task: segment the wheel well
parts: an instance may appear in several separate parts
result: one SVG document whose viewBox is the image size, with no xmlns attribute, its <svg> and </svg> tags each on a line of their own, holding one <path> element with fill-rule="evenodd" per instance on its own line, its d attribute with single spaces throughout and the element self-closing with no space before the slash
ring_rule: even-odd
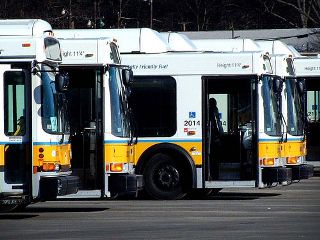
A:
<svg viewBox="0 0 320 240">
<path fill-rule="evenodd" d="M 186 150 L 179 146 L 174 144 L 168 143 L 161 143 L 151 147 L 144 152 L 139 159 L 136 168 L 136 173 L 139 174 L 143 174 L 146 164 L 153 156 L 159 153 L 164 154 L 165 154 L 171 157 L 177 162 L 183 166 L 189 173 L 190 178 L 190 182 L 187 184 L 190 184 L 190 187 L 195 188 L 197 183 L 196 168 L 193 160 Z"/>
</svg>

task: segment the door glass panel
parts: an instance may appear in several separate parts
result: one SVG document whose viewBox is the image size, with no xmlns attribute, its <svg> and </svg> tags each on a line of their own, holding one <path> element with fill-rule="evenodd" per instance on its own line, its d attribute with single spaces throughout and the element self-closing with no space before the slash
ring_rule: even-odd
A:
<svg viewBox="0 0 320 240">
<path fill-rule="evenodd" d="M 25 122 L 26 118 L 25 85 L 25 77 L 24 72 L 20 71 L 9 71 L 4 73 L 4 125 L 5 135 L 10 137 L 19 136 L 24 136 L 26 132 Z M 26 177 L 26 145 L 21 142 L 14 142 L 6 145 L 4 150 L 5 162 L 4 173 L 5 171 L 5 182 L 9 184 L 15 184 L 24 182 Z"/>
<path fill-rule="evenodd" d="M 4 106 L 5 112 L 5 125 L 4 123 L 5 131 L 6 136 L 21 136 L 25 135 L 25 98 L 24 94 L 25 88 L 25 77 L 23 72 L 19 71 L 16 72 L 10 71 L 4 74 L 5 83 L 4 84 L 5 97 L 4 102 L 5 102 Z"/>
</svg>

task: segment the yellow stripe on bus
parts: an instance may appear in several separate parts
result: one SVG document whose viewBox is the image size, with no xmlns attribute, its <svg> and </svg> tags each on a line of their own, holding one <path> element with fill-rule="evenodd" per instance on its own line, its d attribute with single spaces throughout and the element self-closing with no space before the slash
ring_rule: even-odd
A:
<svg viewBox="0 0 320 240">
<path fill-rule="evenodd" d="M 283 152 L 282 150 L 283 157 L 294 157 L 305 156 L 307 153 L 306 146 L 306 142 L 304 141 L 289 141 L 291 142 L 287 142 L 283 143 Z"/>
<path fill-rule="evenodd" d="M 192 158 L 194 162 L 195 165 L 202 165 L 202 142 L 171 142 L 172 144 L 177 145 L 184 149 Z M 135 164 L 136 164 L 138 160 L 145 151 L 151 147 L 157 144 L 159 144 L 159 142 L 138 142 L 136 146 L 135 157 Z"/>
<path fill-rule="evenodd" d="M 258 152 L 259 159 L 264 158 L 277 158 L 281 157 L 282 146 L 280 143 L 276 142 L 259 142 L 258 147 L 259 151 Z"/>
<path fill-rule="evenodd" d="M 61 145 L 37 145 L 33 147 L 34 154 L 34 158 L 33 162 L 34 166 L 42 166 L 44 162 L 45 163 L 58 163 L 62 165 L 70 165 L 71 161 L 71 144 L 65 144 Z"/>
<path fill-rule="evenodd" d="M 0 166 L 4 166 L 4 162 L 5 156 L 4 155 L 5 151 L 4 148 L 5 150 L 5 145 L 0 145 Z"/>
</svg>

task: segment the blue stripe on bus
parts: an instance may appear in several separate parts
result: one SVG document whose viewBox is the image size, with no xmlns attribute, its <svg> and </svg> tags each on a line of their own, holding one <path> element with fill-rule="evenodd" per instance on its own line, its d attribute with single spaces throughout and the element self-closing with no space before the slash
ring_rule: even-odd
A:
<svg viewBox="0 0 320 240">
<path fill-rule="evenodd" d="M 192 140 L 188 139 L 190 140 L 186 139 L 184 140 L 168 139 L 164 140 L 154 139 L 147 139 L 149 140 L 143 139 L 138 139 L 138 143 L 153 142 L 165 142 L 163 143 L 172 142 L 202 142 L 202 139 L 194 139 Z M 114 143 L 126 143 L 129 141 L 127 140 L 106 140 L 103 142 L 109 144 Z"/>
<path fill-rule="evenodd" d="M 33 144 L 34 146 L 45 145 L 59 145 L 70 144 L 70 142 L 62 142 L 64 143 L 56 142 L 34 142 Z M 27 143 L 25 142 L 17 142 L 11 141 L 13 142 L 0 142 L 0 145 L 13 144 L 18 144 Z"/>
<path fill-rule="evenodd" d="M 45 145 L 57 145 L 70 144 L 70 142 L 62 142 L 64 143 L 56 142 L 34 142 L 33 144 L 34 146 Z"/>
<path fill-rule="evenodd" d="M 266 142 L 277 143 L 281 140 L 279 139 L 258 139 L 259 142 Z M 301 138 L 289 138 L 287 139 L 283 139 L 282 143 L 283 142 L 290 142 L 296 141 L 300 141 L 304 140 Z"/>
</svg>

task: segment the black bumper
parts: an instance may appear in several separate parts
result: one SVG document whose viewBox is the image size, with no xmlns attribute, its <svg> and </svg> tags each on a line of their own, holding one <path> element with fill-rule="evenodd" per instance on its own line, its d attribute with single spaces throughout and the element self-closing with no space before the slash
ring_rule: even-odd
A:
<svg viewBox="0 0 320 240">
<path fill-rule="evenodd" d="M 80 183 L 79 177 L 75 176 L 61 176 L 57 177 L 41 177 L 40 182 L 40 195 L 41 199 L 48 200 L 54 199 L 58 196 L 63 196 L 65 195 L 77 193 L 79 188 L 79 181 Z"/>
<path fill-rule="evenodd" d="M 128 195 L 135 194 L 140 190 L 143 188 L 143 177 L 142 175 L 128 174 L 112 174 L 109 178 L 109 190 L 112 194 L 123 195 Z"/>
<path fill-rule="evenodd" d="M 280 183 L 293 180 L 292 179 L 292 169 L 290 168 L 279 167 L 275 168 L 266 168 L 262 169 L 262 179 L 263 183 L 268 184 L 276 183 Z"/>
<path fill-rule="evenodd" d="M 292 169 L 292 180 L 296 180 L 307 179 L 312 177 L 314 173 L 314 169 L 313 165 L 303 164 L 302 165 L 288 166 L 288 167 Z"/>
</svg>

